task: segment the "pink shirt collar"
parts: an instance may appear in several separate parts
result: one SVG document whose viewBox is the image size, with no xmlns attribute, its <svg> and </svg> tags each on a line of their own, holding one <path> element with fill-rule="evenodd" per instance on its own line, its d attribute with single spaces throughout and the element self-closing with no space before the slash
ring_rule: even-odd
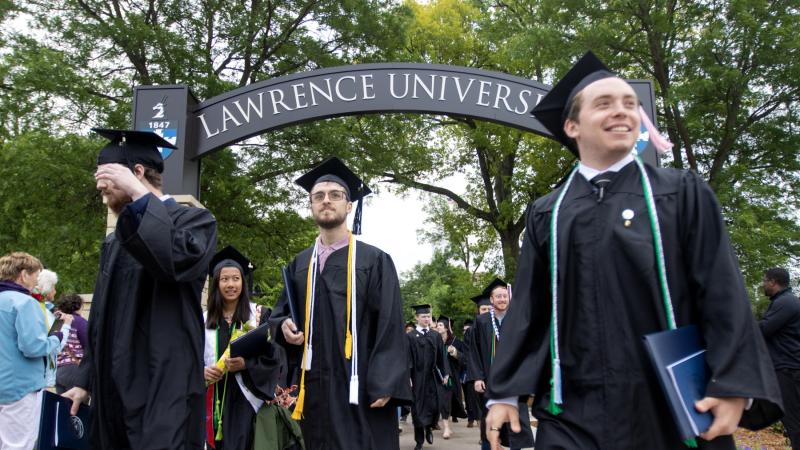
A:
<svg viewBox="0 0 800 450">
<path fill-rule="evenodd" d="M 324 267 L 328 257 L 334 252 L 338 250 L 347 246 L 349 242 L 349 236 L 345 236 L 344 238 L 328 246 L 323 243 L 319 237 L 317 238 L 318 246 L 318 256 L 319 272 L 321 273 L 324 269 Z"/>
</svg>

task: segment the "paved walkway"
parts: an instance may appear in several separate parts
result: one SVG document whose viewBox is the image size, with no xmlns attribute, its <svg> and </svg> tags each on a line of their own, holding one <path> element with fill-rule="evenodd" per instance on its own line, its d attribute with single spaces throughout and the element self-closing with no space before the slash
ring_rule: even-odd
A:
<svg viewBox="0 0 800 450">
<path fill-rule="evenodd" d="M 423 445 L 423 450 L 480 450 L 479 437 L 479 430 L 477 427 L 473 428 L 466 428 L 467 421 L 460 419 L 458 423 L 452 424 L 452 435 L 450 439 L 446 440 L 442 438 L 442 430 L 434 430 L 434 443 L 431 447 L 427 442 Z M 400 435 L 400 450 L 413 450 L 415 445 L 414 440 L 414 431 L 410 415 L 407 423 L 402 425 L 403 431 Z"/>
<path fill-rule="evenodd" d="M 450 439 L 446 440 L 442 438 L 442 430 L 434 430 L 434 443 L 432 446 L 425 443 L 422 450 L 480 450 L 479 437 L 479 432 L 476 421 L 476 427 L 472 428 L 466 428 L 467 421 L 460 419 L 458 423 L 452 424 L 452 435 Z M 411 418 L 409 415 L 408 422 L 402 425 L 403 431 L 400 435 L 400 450 L 413 450 L 415 445 L 413 425 L 411 423 Z"/>
</svg>

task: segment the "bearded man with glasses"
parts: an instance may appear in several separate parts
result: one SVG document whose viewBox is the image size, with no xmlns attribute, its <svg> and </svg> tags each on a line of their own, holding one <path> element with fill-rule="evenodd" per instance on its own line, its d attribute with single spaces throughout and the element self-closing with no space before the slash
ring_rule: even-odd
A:
<svg viewBox="0 0 800 450">
<path fill-rule="evenodd" d="M 275 341 L 286 348 L 289 364 L 287 385 L 300 385 L 300 390 L 293 416 L 300 424 L 307 449 L 399 449 L 396 407 L 411 404 L 408 366 L 408 351 L 403 328 L 402 304 L 397 273 L 390 256 L 376 247 L 357 241 L 354 237 L 360 230 L 361 203 L 356 208 L 353 232 L 348 229 L 346 219 L 355 202 L 359 202 L 372 191 L 337 158 L 331 158 L 295 181 L 309 193 L 312 216 L 319 229 L 319 235 L 314 244 L 297 255 L 288 266 L 290 291 L 294 293 L 294 304 L 285 290 L 270 318 L 271 325 L 282 330 L 275 335 Z"/>
</svg>

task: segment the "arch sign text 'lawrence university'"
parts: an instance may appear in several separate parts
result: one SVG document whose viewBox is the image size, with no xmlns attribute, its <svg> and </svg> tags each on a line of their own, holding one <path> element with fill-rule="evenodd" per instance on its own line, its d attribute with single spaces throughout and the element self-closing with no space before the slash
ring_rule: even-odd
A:
<svg viewBox="0 0 800 450">
<path fill-rule="evenodd" d="M 175 194 L 191 194 L 197 196 L 199 191 L 199 158 L 224 147 L 271 130 L 305 122 L 346 115 L 399 112 L 450 115 L 494 122 L 550 137 L 549 133 L 529 112 L 549 90 L 549 86 L 530 80 L 505 74 L 455 66 L 401 63 L 387 63 L 346 66 L 294 74 L 249 85 L 202 102 L 197 101 L 186 86 L 140 86 L 134 90 L 134 128 L 141 130 L 153 130 L 176 144 L 178 149 L 169 154 L 165 153 L 165 191 Z M 651 81 L 633 80 L 632 84 L 650 117 L 655 121 L 654 98 Z M 655 163 L 655 152 L 650 147 L 643 155 Z"/>
</svg>

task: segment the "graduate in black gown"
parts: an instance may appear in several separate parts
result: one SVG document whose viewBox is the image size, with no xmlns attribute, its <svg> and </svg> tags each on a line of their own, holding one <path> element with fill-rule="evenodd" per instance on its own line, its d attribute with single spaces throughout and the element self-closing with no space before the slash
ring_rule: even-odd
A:
<svg viewBox="0 0 800 450">
<path fill-rule="evenodd" d="M 765 345 L 754 320 L 738 263 L 728 237 L 718 202 L 710 188 L 693 172 L 651 167 L 630 155 L 643 120 L 636 94 L 628 84 L 609 71 L 593 54 L 586 54 L 534 109 L 534 115 L 581 160 L 579 166 L 554 192 L 535 201 L 528 208 L 522 249 L 513 289 L 513 298 L 489 381 L 489 396 L 494 400 L 487 420 L 493 435 L 503 421 L 517 422 L 508 400 L 535 393 L 534 415 L 538 418 L 537 449 L 567 448 L 596 449 L 682 449 L 682 443 L 642 342 L 642 336 L 671 328 L 672 316 L 676 326 L 698 325 L 707 348 L 706 358 L 711 374 L 704 398 L 695 407 L 715 414 L 714 424 L 694 442 L 701 448 L 735 449 L 731 435 L 737 426 L 762 427 L 781 417 L 781 399 Z"/>
<path fill-rule="evenodd" d="M 478 304 L 484 303 L 484 299 L 488 299 L 489 303 L 488 312 L 481 314 L 476 318 L 472 335 L 473 342 L 471 346 L 470 361 L 472 377 L 482 411 L 481 438 L 481 448 L 488 450 L 490 445 L 485 426 L 486 404 L 487 398 L 486 394 L 489 383 L 488 377 L 495 360 L 497 349 L 502 345 L 504 334 L 504 324 L 511 301 L 506 282 L 497 277 L 486 286 L 480 297 L 475 297 Z M 526 402 L 520 400 L 517 404 L 520 423 L 525 426 L 518 432 L 512 432 L 507 426 L 503 426 L 500 431 L 500 438 L 503 445 L 508 446 L 513 450 L 533 447 L 534 441 Z"/>
<path fill-rule="evenodd" d="M 439 385 L 439 399 L 440 413 L 443 425 L 443 438 L 448 439 L 452 436 L 451 421 L 455 423 L 457 418 L 466 418 L 462 395 L 462 385 L 460 376 L 464 354 L 464 343 L 455 336 L 452 330 L 452 320 L 446 316 L 440 315 L 437 319 L 436 330 L 442 338 L 446 373 L 448 377 L 448 383 Z"/>
<path fill-rule="evenodd" d="M 77 411 L 77 403 L 86 400 L 90 391 L 92 416 L 91 435 L 92 447 L 98 449 L 202 449 L 204 413 L 202 291 L 209 265 L 216 246 L 217 228 L 215 219 L 208 210 L 180 205 L 160 190 L 163 161 L 157 147 L 175 147 L 152 132 L 95 129 L 98 133 L 112 140 L 98 155 L 97 186 L 109 208 L 118 215 L 115 232 L 106 237 L 101 247 L 100 265 L 92 300 L 89 325 L 89 345 L 79 367 L 81 373 L 79 385 L 63 394 L 74 401 L 73 412 Z"/>
<path fill-rule="evenodd" d="M 255 268 L 249 260 L 233 247 L 228 246 L 216 254 L 212 260 L 211 267 L 212 280 L 209 287 L 208 310 L 205 317 L 204 377 L 208 386 L 206 398 L 206 439 L 208 448 L 219 450 L 250 450 L 253 446 L 253 427 L 256 414 L 266 401 L 273 398 L 277 382 L 285 372 L 281 355 L 274 344 L 264 339 L 264 352 L 249 358 L 224 356 L 232 337 L 241 335 L 258 327 L 261 318 L 257 314 L 255 304 L 250 302 L 249 281 Z"/>
<path fill-rule="evenodd" d="M 464 324 L 464 332 L 463 336 L 464 354 L 462 358 L 462 382 L 465 406 L 468 420 L 467 428 L 474 428 L 476 421 L 480 421 L 481 414 L 481 410 L 477 394 L 474 390 L 474 380 L 470 379 L 469 372 L 469 365 L 472 337 L 474 322 L 472 319 L 467 319 Z"/>
<path fill-rule="evenodd" d="M 372 191 L 339 160 L 331 158 L 295 181 L 310 193 L 311 213 L 321 232 L 315 244 L 297 255 L 288 266 L 296 302 L 291 309 L 285 291 L 276 305 L 269 321 L 279 329 L 274 340 L 286 348 L 290 363 L 297 367 L 289 373 L 299 373 L 300 391 L 293 415 L 300 422 L 307 449 L 399 449 L 399 439 L 396 407 L 411 402 L 408 369 L 406 365 L 408 350 L 403 330 L 402 303 L 396 270 L 390 256 L 377 248 L 356 240 L 347 228 L 346 218 L 353 204 Z M 360 204 L 356 212 L 356 222 L 360 216 Z M 295 321 L 291 317 L 292 308 L 296 313 Z M 354 234 L 360 227 L 354 224 Z"/>
<path fill-rule="evenodd" d="M 443 341 L 433 326 L 432 321 L 431 308 L 430 304 L 413 305 L 417 327 L 407 334 L 410 351 L 410 366 L 413 391 L 412 419 L 414 427 L 416 450 L 422 449 L 425 441 L 433 445 L 433 435 L 432 430 L 436 425 L 440 416 L 440 402 L 439 387 L 448 381 L 447 376 L 446 359 Z"/>
</svg>

